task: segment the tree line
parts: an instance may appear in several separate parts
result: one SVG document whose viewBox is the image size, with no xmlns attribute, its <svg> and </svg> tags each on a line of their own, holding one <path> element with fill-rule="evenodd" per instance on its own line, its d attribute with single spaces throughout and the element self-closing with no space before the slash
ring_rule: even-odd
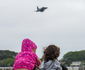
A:
<svg viewBox="0 0 85 70">
<path fill-rule="evenodd" d="M 68 52 L 65 54 L 64 55 L 61 61 L 64 63 L 61 65 L 70 66 L 70 64 L 74 61 L 80 61 L 84 63 L 85 63 L 85 50 L 80 50 L 82 51 L 72 51 Z M 14 63 L 15 59 L 15 57 L 18 53 L 13 51 L 5 50 L 0 50 L 0 67 L 7 67 L 11 66 L 12 67 Z M 42 61 L 42 58 L 41 59 Z"/>
<path fill-rule="evenodd" d="M 69 66 L 70 66 L 70 64 L 74 61 L 82 61 L 80 62 L 85 63 L 85 50 L 80 50 L 82 51 L 71 51 L 67 53 L 64 55 L 62 60 L 64 63 L 64 65 Z"/>
<path fill-rule="evenodd" d="M 15 58 L 15 57 L 18 53 L 13 51 L 5 50 L 0 50 L 0 67 L 6 67 L 13 66 Z"/>
</svg>

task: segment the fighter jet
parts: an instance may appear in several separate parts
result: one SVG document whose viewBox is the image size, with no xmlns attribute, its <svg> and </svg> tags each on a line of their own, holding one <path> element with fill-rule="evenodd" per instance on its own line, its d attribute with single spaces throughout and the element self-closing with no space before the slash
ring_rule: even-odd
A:
<svg viewBox="0 0 85 70">
<path fill-rule="evenodd" d="M 39 8 L 37 5 L 37 9 L 36 12 L 45 12 L 43 11 L 49 7 L 45 7 Z"/>
</svg>

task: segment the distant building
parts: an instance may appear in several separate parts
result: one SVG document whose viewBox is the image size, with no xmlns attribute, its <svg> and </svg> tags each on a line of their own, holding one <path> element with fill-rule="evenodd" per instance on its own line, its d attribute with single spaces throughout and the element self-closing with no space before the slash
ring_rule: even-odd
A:
<svg viewBox="0 0 85 70">
<path fill-rule="evenodd" d="M 71 66 L 74 67 L 80 67 L 81 61 L 76 61 L 72 62 Z"/>
</svg>

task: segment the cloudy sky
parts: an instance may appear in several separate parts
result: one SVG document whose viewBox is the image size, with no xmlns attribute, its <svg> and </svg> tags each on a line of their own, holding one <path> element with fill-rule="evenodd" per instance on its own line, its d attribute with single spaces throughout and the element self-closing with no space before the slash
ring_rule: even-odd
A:
<svg viewBox="0 0 85 70">
<path fill-rule="evenodd" d="M 43 47 L 45 47 L 49 45 L 50 44 L 54 44 L 60 47 L 60 53 L 61 51 L 59 58 L 60 60 L 63 56 L 63 55 L 70 51 L 76 51 L 85 50 L 85 1 L 83 0 L 0 0 L 0 50 L 8 50 L 18 52 L 20 52 L 21 48 L 21 44 L 23 39 L 25 38 L 29 38 L 30 39 L 36 43 L 38 47 L 37 52 L 36 52 L 40 59 L 42 56 Z M 35 12 L 37 8 L 36 8 L 37 6 L 42 7 L 44 6 L 49 8 L 45 10 L 45 11 L 41 13 L 42 12 Z"/>
</svg>

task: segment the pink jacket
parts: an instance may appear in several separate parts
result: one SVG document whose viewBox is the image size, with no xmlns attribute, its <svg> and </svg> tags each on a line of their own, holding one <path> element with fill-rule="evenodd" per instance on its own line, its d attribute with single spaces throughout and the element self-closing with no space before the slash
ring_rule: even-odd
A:
<svg viewBox="0 0 85 70">
<path fill-rule="evenodd" d="M 21 52 L 18 54 L 17 55 L 15 58 L 15 61 L 13 67 L 14 70 L 21 68 L 25 68 L 29 70 L 33 70 L 35 66 L 35 64 L 39 66 L 38 58 L 36 54 L 32 51 L 33 48 L 37 49 L 37 47 L 35 43 L 29 39 L 24 39 L 22 43 L 22 45 Z"/>
</svg>

